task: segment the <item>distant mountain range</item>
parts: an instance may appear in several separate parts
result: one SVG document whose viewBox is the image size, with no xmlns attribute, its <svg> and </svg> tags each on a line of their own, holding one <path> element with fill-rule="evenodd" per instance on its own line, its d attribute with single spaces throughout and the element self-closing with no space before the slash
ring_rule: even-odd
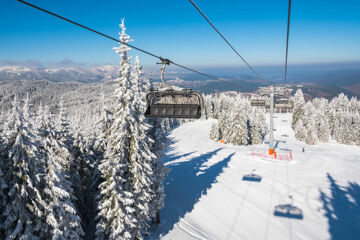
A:
<svg viewBox="0 0 360 240">
<path fill-rule="evenodd" d="M 178 69 L 167 70 L 165 76 L 167 83 L 187 88 L 191 88 L 206 93 L 211 93 L 230 90 L 244 92 L 254 92 L 258 87 L 273 84 L 281 84 L 283 81 L 283 68 L 280 66 L 268 66 L 266 67 L 258 67 L 257 70 L 264 76 L 266 80 L 261 80 L 249 74 L 246 69 L 236 67 L 212 68 L 200 68 L 200 71 L 211 74 L 216 77 L 221 76 L 220 81 L 209 79 L 198 74 Z M 304 93 L 308 94 L 309 97 L 322 97 L 331 98 L 342 92 L 348 95 L 349 97 L 354 96 L 360 97 L 360 63 L 345 64 L 339 65 L 330 64 L 316 65 L 309 65 L 289 66 L 289 72 L 288 83 L 295 84 L 302 84 Z M 117 78 L 119 66 L 109 65 L 103 66 L 83 67 L 78 64 L 73 67 L 67 67 L 73 63 L 71 61 L 61 62 L 60 68 L 58 63 L 57 67 L 39 67 L 39 64 L 32 66 L 30 62 L 25 66 L 0 66 L 0 82 L 31 81 L 69 82 L 90 83 L 106 82 Z M 160 71 L 152 70 L 143 71 L 147 78 L 154 82 L 160 81 Z"/>
<path fill-rule="evenodd" d="M 21 80 L 32 81 L 47 80 L 53 82 L 71 82 L 92 83 L 104 81 L 116 78 L 118 69 L 118 67 L 109 65 L 109 66 L 96 67 L 92 68 L 38 68 L 32 68 L 20 66 L 4 66 L 0 67 L 0 81 L 2 82 L 23 81 Z"/>
</svg>

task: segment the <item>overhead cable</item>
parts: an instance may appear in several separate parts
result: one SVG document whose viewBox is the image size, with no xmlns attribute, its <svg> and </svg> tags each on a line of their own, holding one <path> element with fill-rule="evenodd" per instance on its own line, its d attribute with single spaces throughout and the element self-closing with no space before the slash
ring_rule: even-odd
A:
<svg viewBox="0 0 360 240">
<path fill-rule="evenodd" d="M 288 11 L 288 17 L 287 28 L 287 32 L 286 49 L 285 66 L 284 81 L 284 85 L 286 88 L 287 75 L 287 71 L 288 55 L 288 45 L 289 39 L 290 23 L 291 6 L 291 0 L 289 0 Z"/>
<path fill-rule="evenodd" d="M 237 87 L 241 87 L 242 86 L 227 81 L 210 75 L 193 69 L 174 62 L 168 59 L 163 58 L 157 55 L 150 52 L 134 46 L 130 44 L 121 41 L 117 39 L 105 34 L 98 31 L 85 26 L 69 19 L 44 9 L 32 4 L 22 0 L 16 0 L 18 1 L 29 6 L 56 17 L 85 29 L 112 40 L 120 43 L 146 54 L 158 59 L 161 61 L 167 61 L 172 64 L 184 69 L 185 69 L 212 79 L 225 83 L 229 85 Z"/>
<path fill-rule="evenodd" d="M 247 61 L 242 57 L 239 53 L 230 43 L 221 33 L 212 23 L 206 16 L 192 0 L 189 0 L 191 3 L 197 10 L 206 20 L 212 27 L 222 38 L 230 47 L 242 60 L 247 66 L 259 79 L 263 81 L 263 79 Z"/>
</svg>

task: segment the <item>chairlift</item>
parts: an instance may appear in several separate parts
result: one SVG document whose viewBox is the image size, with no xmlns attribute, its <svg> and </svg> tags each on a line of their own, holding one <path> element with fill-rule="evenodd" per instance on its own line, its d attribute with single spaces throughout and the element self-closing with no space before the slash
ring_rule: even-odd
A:
<svg viewBox="0 0 360 240">
<path fill-rule="evenodd" d="M 162 82 L 160 88 L 151 90 L 146 94 L 147 108 L 145 113 L 145 117 L 175 118 L 187 118 L 196 119 L 200 118 L 203 106 L 203 99 L 200 92 L 194 91 L 190 89 L 186 89 L 175 86 L 170 86 L 165 83 L 164 78 L 165 67 L 170 64 L 170 61 L 166 59 L 161 59 L 163 65 L 161 69 L 161 80 Z"/>
<path fill-rule="evenodd" d="M 291 101 L 287 98 L 276 98 L 275 100 L 275 104 L 279 104 L 288 105 L 290 102 Z"/>
<path fill-rule="evenodd" d="M 251 99 L 250 102 L 251 106 L 265 106 L 265 100 L 263 99 Z"/>
<path fill-rule="evenodd" d="M 242 180 L 245 181 L 259 182 L 263 179 L 262 178 L 260 175 L 254 174 L 255 169 L 253 169 L 251 174 L 247 174 L 243 176 Z"/>
<path fill-rule="evenodd" d="M 283 204 L 275 206 L 274 212 L 274 216 L 291 218 L 298 219 L 303 219 L 303 211 L 299 208 L 293 205 L 293 200 L 292 196 L 289 196 L 290 200 L 291 198 L 291 203 L 289 204 Z"/>
</svg>

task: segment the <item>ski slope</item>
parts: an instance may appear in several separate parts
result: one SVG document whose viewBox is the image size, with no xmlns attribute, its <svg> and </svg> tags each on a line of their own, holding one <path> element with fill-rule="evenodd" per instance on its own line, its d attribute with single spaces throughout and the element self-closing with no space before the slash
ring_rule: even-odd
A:
<svg viewBox="0 0 360 240">
<path fill-rule="evenodd" d="M 163 160 L 171 170 L 165 181 L 165 206 L 161 211 L 162 224 L 150 229 L 150 239 L 267 239 L 325 239 L 336 238 L 340 239 L 357 238 L 355 234 L 359 232 L 360 206 L 360 147 L 348 146 L 335 143 L 322 143 L 312 146 L 296 140 L 291 127 L 291 114 L 275 114 L 274 124 L 275 130 L 274 135 L 277 153 L 288 153 L 291 149 L 294 160 L 289 162 L 250 156 L 251 150 L 260 151 L 267 151 L 267 144 L 248 146 L 227 145 L 211 141 L 209 137 L 209 130 L 214 120 L 200 121 L 185 124 L 173 130 L 169 136 L 172 142 Z M 302 209 L 305 218 L 297 219 L 274 216 L 274 207 L 279 204 L 292 203 L 288 195 L 293 195 L 293 204 Z M 253 169 L 263 178 L 261 182 L 242 181 L 243 174 L 250 174 Z M 354 186 L 350 191 L 349 182 Z M 305 152 L 301 151 L 304 146 Z M 264 142 L 268 141 L 267 136 Z M 347 190 L 352 194 L 347 194 Z"/>
</svg>

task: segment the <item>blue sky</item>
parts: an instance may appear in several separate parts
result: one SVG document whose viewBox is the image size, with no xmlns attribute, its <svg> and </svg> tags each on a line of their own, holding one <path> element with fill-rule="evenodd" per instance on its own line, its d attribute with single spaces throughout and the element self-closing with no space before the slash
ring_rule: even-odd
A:
<svg viewBox="0 0 360 240">
<path fill-rule="evenodd" d="M 117 38 L 121 18 L 125 18 L 128 33 L 134 40 L 134 45 L 187 66 L 223 66 L 233 65 L 245 66 L 242 62 L 210 27 L 187 0 L 153 0 L 106 0 L 100 1 L 86 0 L 27 0 L 32 3 Z M 117 63 L 119 58 L 112 49 L 116 43 L 24 5 L 14 0 L 2 0 L 0 10 L 0 60 L 11 60 L 18 61 L 35 60 L 44 62 L 62 60 L 66 58 L 80 62 Z M 289 64 L 340 62 L 360 61 L 360 0 L 293 0 L 289 54 Z M 260 0 L 256 1 L 230 0 L 215 1 L 211 0 L 195 0 L 195 2 L 206 14 L 247 61 L 254 66 L 265 65 L 278 65 L 284 63 L 287 12 L 288 0 Z M 154 65 L 157 60 L 133 50 L 130 55 L 139 55 L 143 65 Z"/>
</svg>

